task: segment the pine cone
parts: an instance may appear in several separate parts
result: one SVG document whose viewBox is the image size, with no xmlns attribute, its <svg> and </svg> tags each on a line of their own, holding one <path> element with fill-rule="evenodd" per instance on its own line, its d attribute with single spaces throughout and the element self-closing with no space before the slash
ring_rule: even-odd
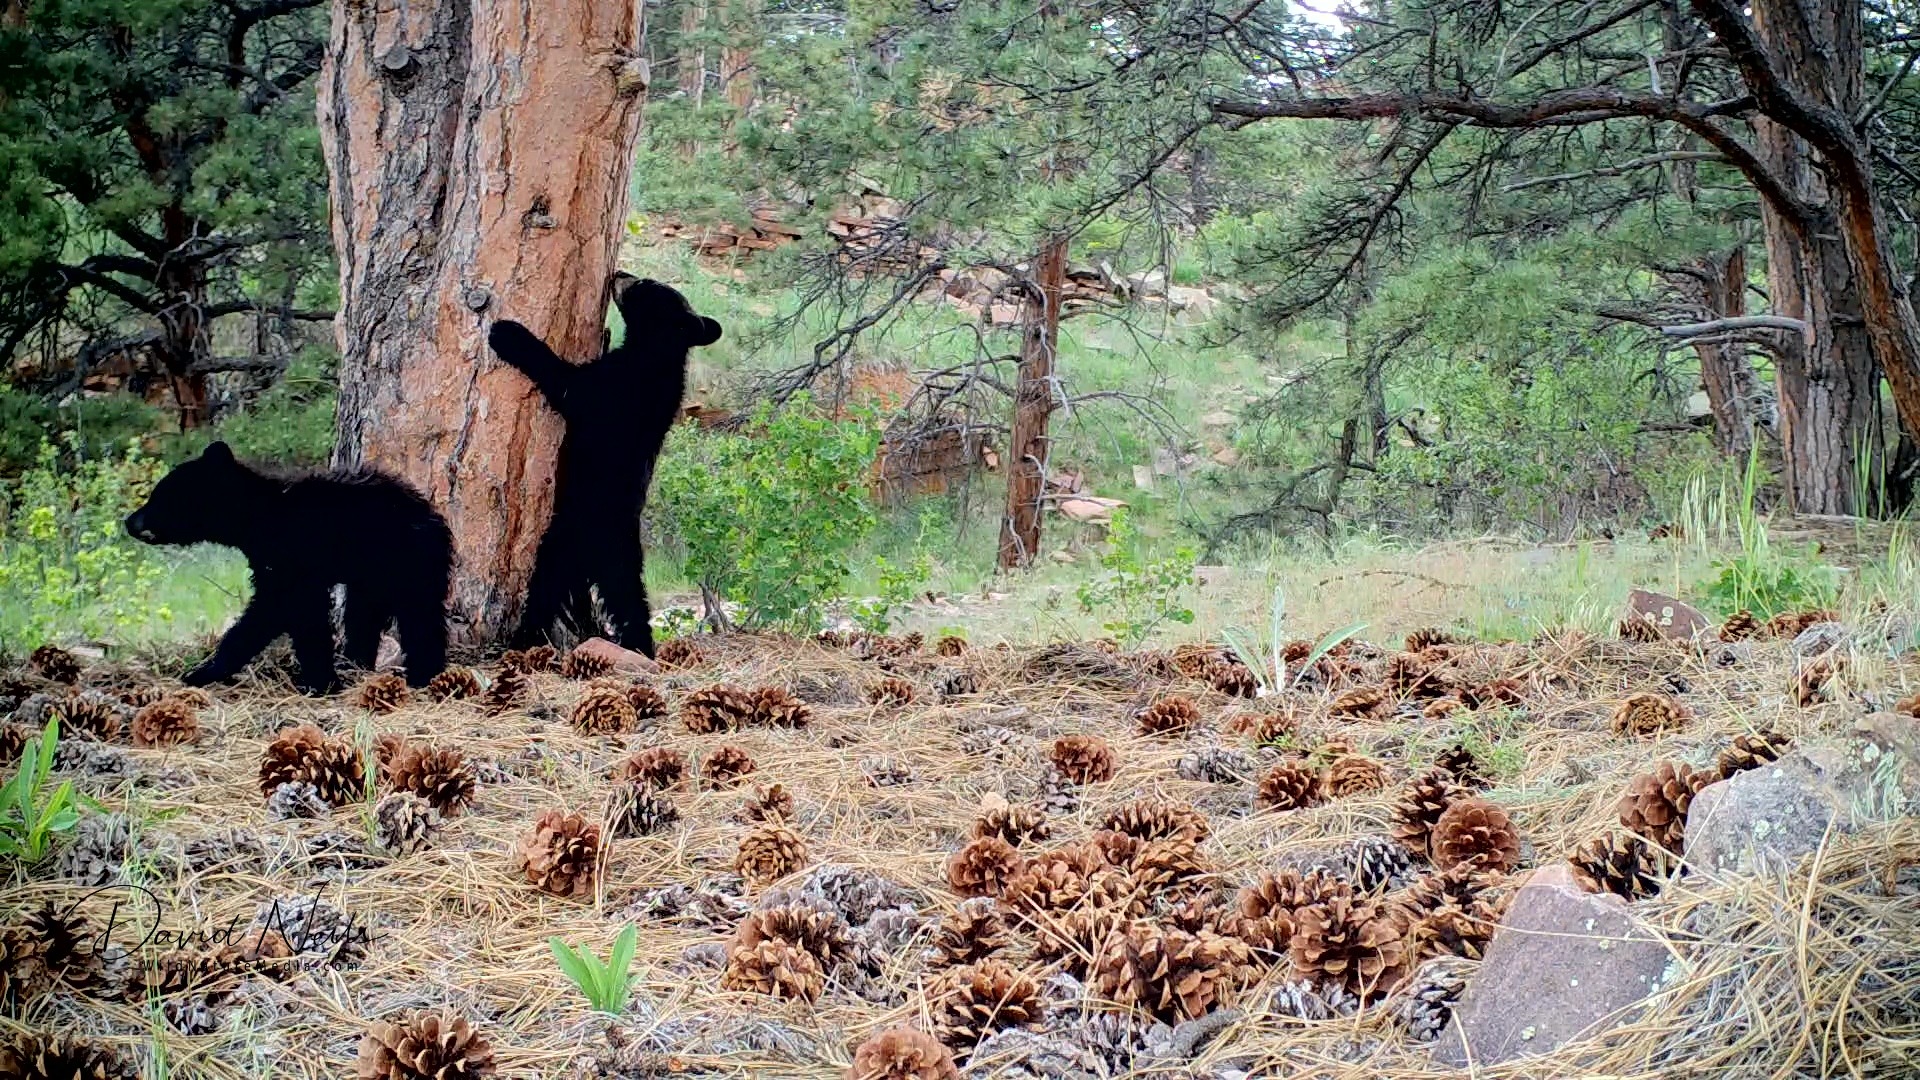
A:
<svg viewBox="0 0 1920 1080">
<path fill-rule="evenodd" d="M 493 1076 L 496 1069 L 490 1042 L 463 1017 L 420 1011 L 398 1023 L 373 1022 L 360 1043 L 357 1065 L 357 1080 L 462 1080 Z"/>
<path fill-rule="evenodd" d="M 1049 838 L 1051 830 L 1044 813 L 1037 808 L 1026 804 L 1013 805 L 1001 800 L 992 801 L 975 820 L 970 833 L 972 840 L 990 836 L 997 837 L 1017 847 L 1033 841 L 1043 841 Z"/>
<path fill-rule="evenodd" d="M 481 694 L 480 680 L 472 669 L 464 667 L 450 667 L 431 678 L 426 688 L 427 697 L 434 702 L 443 702 L 476 698 Z"/>
<path fill-rule="evenodd" d="M 1156 797 L 1146 797 L 1125 804 L 1108 813 L 1100 826 L 1145 841 L 1183 838 L 1198 843 L 1207 839 L 1211 830 L 1206 815 L 1187 803 Z"/>
<path fill-rule="evenodd" d="M 1068 735 L 1055 740 L 1048 759 L 1063 777 L 1076 784 L 1100 783 L 1112 779 L 1115 769 L 1115 755 L 1105 739 L 1091 735 Z"/>
<path fill-rule="evenodd" d="M 1318 805 L 1324 800 L 1324 786 L 1320 772 L 1301 759 L 1293 759 L 1276 765 L 1260 778 L 1256 796 L 1256 805 L 1270 811 L 1290 811 Z"/>
<path fill-rule="evenodd" d="M 743 808 L 743 814 L 746 819 L 757 822 L 784 822 L 793 818 L 796 806 L 793 796 L 779 782 L 766 787 L 757 787 L 753 796 L 747 800 Z"/>
<path fill-rule="evenodd" d="M 1202 681 L 1206 680 L 1209 667 L 1224 658 L 1222 649 L 1214 645 L 1202 643 L 1185 643 L 1175 647 L 1168 659 L 1179 676 L 1183 678 Z"/>
<path fill-rule="evenodd" d="M 1350 884 L 1356 893 L 1362 895 L 1376 895 L 1407 885 L 1417 876 L 1408 852 L 1403 846 L 1388 837 L 1377 835 L 1361 835 L 1334 850 L 1328 858 L 1310 864 L 1305 868 L 1329 873 Z"/>
<path fill-rule="evenodd" d="M 1809 708 L 1832 698 L 1830 683 L 1849 666 L 1846 656 L 1831 653 L 1808 661 L 1800 666 L 1794 682 L 1794 699 L 1797 705 L 1803 708 Z"/>
<path fill-rule="evenodd" d="M 0 725 L 0 767 L 13 765 L 19 759 L 24 750 L 25 742 L 34 735 L 20 725 L 14 724 Z"/>
<path fill-rule="evenodd" d="M 950 1052 L 935 1038 L 910 1028 L 899 1027 L 882 1031 L 863 1042 L 856 1050 L 853 1063 L 845 1075 L 845 1080 L 959 1080 L 960 1075 Z M 941 643 L 960 640 L 953 638 L 942 638 Z"/>
<path fill-rule="evenodd" d="M 638 728 L 638 716 L 623 687 L 590 685 L 571 711 L 571 721 L 575 729 L 586 735 L 606 735 L 632 732 Z"/>
<path fill-rule="evenodd" d="M 1895 714 L 1909 717 L 1920 718 L 1920 692 L 1900 699 L 1893 705 L 1892 710 Z"/>
<path fill-rule="evenodd" d="M 1243 975 L 1249 960 L 1249 949 L 1241 940 L 1204 931 L 1195 934 L 1145 923 L 1111 934 L 1101 947 L 1092 972 L 1092 988 L 1103 998 L 1128 1008 L 1136 1008 L 1169 1025 L 1197 1019 L 1217 1009 Z"/>
<path fill-rule="evenodd" d="M 618 771 L 617 777 L 620 781 L 643 784 L 661 791 L 672 790 L 686 781 L 688 764 L 684 753 L 669 747 L 652 747 L 635 753 L 626 759 Z"/>
<path fill-rule="evenodd" d="M 1683 850 L 1687 810 L 1697 792 L 1718 778 L 1713 773 L 1697 772 L 1683 763 L 1661 762 L 1653 772 L 1634 777 L 1618 804 L 1619 819 L 1625 828 L 1676 854 Z"/>
<path fill-rule="evenodd" d="M 754 718 L 757 723 L 766 726 L 790 729 L 804 729 L 811 723 L 812 715 L 808 705 L 783 687 L 768 686 L 755 691 L 755 705 Z"/>
<path fill-rule="evenodd" d="M 1517 707 L 1523 704 L 1523 685 L 1515 678 L 1498 678 L 1460 690 L 1459 696 L 1463 704 L 1474 710 L 1498 707 Z"/>
<path fill-rule="evenodd" d="M 591 895 L 597 877 L 602 835 L 600 826 L 577 814 L 564 814 L 556 809 L 541 812 L 530 830 L 520 839 L 516 851 L 519 864 L 529 883 L 553 895 L 564 897 Z"/>
<path fill-rule="evenodd" d="M 1651 738 L 1669 732 L 1683 730 L 1692 718 L 1690 710 L 1669 695 L 1652 693 L 1641 693 L 1630 696 L 1615 707 L 1612 718 L 1612 728 L 1615 735 Z"/>
<path fill-rule="evenodd" d="M 408 792 L 423 799 L 445 818 L 458 817 L 476 802 L 477 775 L 458 750 L 421 745 L 410 745 L 396 757 L 388 772 L 388 781 L 396 791 Z"/>
<path fill-rule="evenodd" d="M 1354 900 L 1349 896 L 1338 893 L 1296 911 L 1294 932 L 1290 940 L 1290 954 L 1295 972 L 1303 977 L 1328 979 L 1365 1000 L 1388 991 L 1403 975 L 1410 960 L 1399 919 L 1378 904 Z"/>
<path fill-rule="evenodd" d="M 63 1035 L 25 1032 L 15 1035 L 0 1044 L 0 1076 L 12 1080 L 140 1080 L 140 1071 L 136 1063 L 113 1046 Z"/>
<path fill-rule="evenodd" d="M 1449 906 L 1458 908 L 1492 922 L 1503 911 L 1510 896 L 1509 881 L 1504 875 L 1481 868 L 1477 863 L 1463 863 L 1454 867 L 1422 876 L 1403 892 L 1390 899 L 1413 920 Z"/>
<path fill-rule="evenodd" d="M 118 738 L 124 726 L 122 708 L 117 701 L 96 692 L 83 690 L 72 692 L 53 706 L 61 719 L 62 742 L 70 735 L 91 739 L 101 742 L 111 742 Z"/>
<path fill-rule="evenodd" d="M 165 698 L 144 707 L 135 716 L 131 729 L 134 746 L 146 748 L 176 746 L 196 741 L 199 734 L 198 712 L 186 701 L 176 698 Z"/>
<path fill-rule="evenodd" d="M 1415 920 L 1405 934 L 1405 941 L 1413 962 L 1436 956 L 1450 955 L 1472 960 L 1480 960 L 1497 927 L 1493 921 L 1479 917 L 1475 912 L 1449 905 L 1426 914 Z"/>
<path fill-rule="evenodd" d="M 1202 888 L 1210 876 L 1210 868 L 1200 853 L 1196 842 L 1184 837 L 1143 843 L 1126 869 L 1132 892 L 1146 901 L 1164 895 L 1176 898 L 1189 897 Z"/>
<path fill-rule="evenodd" d="M 81 672 L 81 665 L 73 654 L 49 643 L 38 647 L 29 655 L 29 665 L 41 677 L 57 683 L 72 685 L 78 682 Z"/>
<path fill-rule="evenodd" d="M 1137 730 L 1144 736 L 1185 734 L 1200 722 L 1200 711 L 1189 698 L 1177 695 L 1169 695 L 1136 712 Z"/>
<path fill-rule="evenodd" d="M 1033 957 L 1042 963 L 1058 965 L 1061 970 L 1077 979 L 1086 979 L 1108 938 L 1131 925 L 1131 919 L 1125 911 L 1107 907 L 1082 907 L 1064 912 L 1041 912 L 1026 917 L 1034 932 Z"/>
<path fill-rule="evenodd" d="M 1440 753 L 1435 760 L 1435 767 L 1449 775 L 1457 785 L 1470 790 L 1483 790 L 1491 786 L 1491 781 L 1484 773 L 1476 757 L 1464 744 L 1456 743 Z"/>
<path fill-rule="evenodd" d="M 1087 895 L 1093 869 L 1067 852 L 1045 852 L 1023 865 L 1008 877 L 999 893 L 1001 904 L 1028 922 L 1035 913 L 1067 910 L 1080 905 Z"/>
<path fill-rule="evenodd" d="M 1815 609 L 1806 611 L 1779 613 L 1769 619 L 1765 625 L 1766 632 L 1770 637 L 1789 639 L 1795 638 L 1807 629 L 1819 623 L 1840 621 L 1838 613 L 1830 610 Z"/>
<path fill-rule="evenodd" d="M 734 867 L 751 885 L 764 886 L 777 881 L 805 867 L 810 861 L 810 849 L 803 838 L 783 824 L 769 823 L 753 830 L 740 840 Z"/>
<path fill-rule="evenodd" d="M 1401 990 L 1394 1009 L 1395 1018 L 1406 1026 L 1411 1037 L 1417 1042 L 1434 1042 L 1451 1021 L 1454 1009 L 1466 987 L 1468 974 L 1475 965 L 1455 957 L 1447 956 L 1428 960 L 1417 969 Z"/>
<path fill-rule="evenodd" d="M 1388 658 L 1384 673 L 1386 687 L 1402 698 L 1418 700 L 1438 698 L 1448 693 L 1453 685 L 1453 679 L 1433 663 L 1431 659 L 1421 654 L 1399 653 Z"/>
<path fill-rule="evenodd" d="M 1718 639 L 1723 642 L 1735 642 L 1745 640 L 1754 636 L 1762 630 L 1760 624 L 1751 611 L 1741 610 L 1728 617 L 1718 630 Z"/>
<path fill-rule="evenodd" d="M 720 984 L 723 989 L 762 994 L 784 999 L 795 999 L 811 1002 L 816 1001 L 824 987 L 824 972 L 819 962 L 804 950 L 782 940 L 768 939 L 751 947 L 729 949 Z"/>
<path fill-rule="evenodd" d="M 1444 720 L 1467 707 L 1460 697 L 1448 695 L 1432 699 L 1422 709 L 1421 714 L 1424 719 L 1433 720 Z"/>
<path fill-rule="evenodd" d="M 1427 627 L 1414 630 L 1408 634 L 1404 640 L 1404 650 L 1409 653 L 1420 653 L 1437 646 L 1457 644 L 1460 640 L 1456 635 L 1435 627 Z"/>
<path fill-rule="evenodd" d="M 560 666 L 560 674 L 565 678 L 579 680 L 589 680 L 610 675 L 614 672 L 615 666 L 611 659 L 597 652 L 587 650 L 583 647 L 577 647 L 567 654 Z"/>
<path fill-rule="evenodd" d="M 360 800 L 364 795 L 366 780 L 361 754 L 351 741 L 326 737 L 317 727 L 309 725 L 282 731 L 265 749 L 259 769 L 259 780 L 262 792 L 269 795 L 283 783 L 296 782 L 311 784 L 328 805 L 337 808 Z"/>
<path fill-rule="evenodd" d="M 735 929 L 728 949 L 750 949 L 767 940 L 779 940 L 805 951 L 815 959 L 824 971 L 831 971 L 844 962 L 856 962 L 860 959 L 854 938 L 846 921 L 837 910 L 808 903 L 769 905 L 748 914 Z"/>
<path fill-rule="evenodd" d="M 1011 940 L 996 904 L 991 898 L 978 898 L 961 902 L 953 913 L 941 919 L 928 952 L 928 961 L 936 966 L 947 967 L 973 963 L 982 960 L 1007 947 Z"/>
<path fill-rule="evenodd" d="M 1300 737 L 1300 717 L 1293 708 L 1284 708 L 1277 710 L 1258 713 L 1251 732 L 1254 745 L 1263 747 L 1292 745 Z"/>
<path fill-rule="evenodd" d="M 1387 691 L 1378 687 L 1357 687 L 1335 696 L 1329 706 L 1329 716 L 1349 720 L 1379 719 L 1390 711 L 1392 704 Z"/>
<path fill-rule="evenodd" d="M 1390 778 L 1385 766 L 1377 760 L 1357 754 L 1346 754 L 1334 758 L 1327 771 L 1325 789 L 1331 798 L 1338 799 L 1384 791 Z"/>
<path fill-rule="evenodd" d="M 1258 692 L 1258 681 L 1252 670 L 1244 664 L 1236 661 L 1216 660 L 1205 668 L 1205 678 L 1215 690 L 1230 697 L 1241 698 L 1255 698 Z"/>
<path fill-rule="evenodd" d="M 648 784 L 630 781 L 619 784 L 614 790 L 606 820 L 606 835 L 611 839 L 624 839 L 649 835 L 670 827 L 679 819 L 678 809 L 671 800 Z"/>
<path fill-rule="evenodd" d="M 1611 893 L 1630 901 L 1650 898 L 1658 894 L 1671 869 L 1671 859 L 1666 851 L 1635 835 L 1610 832 L 1585 842 L 1568 855 L 1574 880 L 1590 892 Z"/>
<path fill-rule="evenodd" d="M 623 689 L 628 700 L 634 709 L 637 719 L 643 721 L 663 718 L 669 715 L 669 705 L 665 696 L 654 686 L 644 681 L 634 680 L 626 683 Z"/>
<path fill-rule="evenodd" d="M 1451 773 L 1436 768 L 1412 780 L 1395 801 L 1390 812 L 1393 836 L 1417 855 L 1426 857 L 1431 846 L 1430 839 L 1435 825 L 1451 803 L 1464 794 Z"/>
<path fill-rule="evenodd" d="M 967 897 L 998 895 L 1010 879 L 1022 870 L 1023 862 L 1014 846 L 999 837 L 986 837 L 971 841 L 948 859 L 946 871 L 948 885 L 956 894 Z"/>
<path fill-rule="evenodd" d="M 1717 760 L 1718 773 L 1724 778 L 1776 761 L 1792 746 L 1792 739 L 1786 735 L 1770 731 L 1762 731 L 1757 733 L 1736 735 L 1728 746 L 1719 753 Z"/>
<path fill-rule="evenodd" d="M 887 677 L 868 689 L 867 696 L 868 703 L 880 706 L 903 706 L 913 703 L 916 691 L 911 683 L 898 677 Z"/>
<path fill-rule="evenodd" d="M 682 721 L 687 731 L 696 734 L 731 731 L 749 724 L 755 714 L 756 700 L 748 691 L 730 685 L 718 684 L 693 692 L 684 700 L 681 710 Z"/>
<path fill-rule="evenodd" d="M 501 671 L 487 689 L 481 700 L 483 710 L 487 715 L 496 716 L 514 709 L 529 696 L 531 689 L 530 677 L 523 671 L 506 667 L 503 662 Z"/>
<path fill-rule="evenodd" d="M 1032 1026 L 1040 1020 L 1044 1009 L 1038 984 L 1031 977 L 1000 960 L 991 959 L 942 971 L 926 989 L 930 1029 L 942 1043 L 964 1054 L 986 1036 L 1002 1030 Z"/>
<path fill-rule="evenodd" d="M 1217 746 L 1203 746 L 1182 755 L 1175 766 L 1175 774 L 1184 779 L 1213 784 L 1240 784 L 1252 779 L 1260 769 L 1253 757 L 1239 750 Z"/>
<path fill-rule="evenodd" d="M 682 638 L 675 638 L 662 642 L 657 646 L 655 660 L 663 668 L 689 669 L 704 664 L 704 657 L 694 643 Z"/>
<path fill-rule="evenodd" d="M 757 770 L 757 765 L 749 755 L 741 748 L 727 743 L 713 751 L 701 762 L 701 773 L 710 788 L 719 789 L 736 786 L 748 775 Z"/>
<path fill-rule="evenodd" d="M 394 792 L 381 798 L 375 807 L 374 840 L 377 846 L 395 856 L 406 856 L 430 847 L 441 824 L 441 815 L 423 799 L 408 792 Z"/>
<path fill-rule="evenodd" d="M 950 634 L 941 636 L 936 640 L 933 652 L 938 656 L 950 658 L 964 655 L 968 649 L 968 644 L 965 638 Z"/>
<path fill-rule="evenodd" d="M 969 668 L 961 668 L 949 672 L 943 676 L 939 686 L 939 699 L 944 702 L 981 693 L 983 685 L 980 674 Z"/>
<path fill-rule="evenodd" d="M 405 706 L 410 698 L 410 691 L 404 678 L 391 672 L 374 675 L 361 685 L 358 700 L 362 707 L 375 714 L 389 714 Z"/>
<path fill-rule="evenodd" d="M 1247 944 L 1257 956 L 1270 963 L 1276 963 L 1290 957 L 1290 942 L 1296 926 L 1296 914 L 1300 909 L 1338 894 L 1351 895 L 1351 885 L 1321 873 L 1302 875 L 1292 868 L 1284 868 L 1276 873 L 1263 873 L 1254 884 L 1240 890 L 1236 896 L 1232 911 L 1225 920 L 1226 931 Z"/>
<path fill-rule="evenodd" d="M 1430 844 L 1430 859 L 1436 867 L 1444 870 L 1468 862 L 1474 862 L 1486 869 L 1502 873 L 1510 872 L 1518 864 L 1520 853 L 1520 837 L 1506 812 L 1494 804 L 1478 797 L 1466 796 L 1453 801 L 1434 824 Z"/>
<path fill-rule="evenodd" d="M 1621 619 L 1617 625 L 1618 636 L 1623 640 L 1645 644 L 1656 643 L 1665 638 L 1659 626 L 1643 615 L 1635 614 Z"/>
<path fill-rule="evenodd" d="M 318 819 L 329 817 L 332 807 L 313 784 L 301 781 L 289 781 L 278 786 L 268 796 L 266 806 L 270 817 L 275 820 Z"/>
<path fill-rule="evenodd" d="M 892 757 L 876 756 L 862 759 L 859 763 L 859 771 L 870 786 L 878 788 L 896 787 L 912 784 L 916 778 L 911 766 Z"/>
</svg>

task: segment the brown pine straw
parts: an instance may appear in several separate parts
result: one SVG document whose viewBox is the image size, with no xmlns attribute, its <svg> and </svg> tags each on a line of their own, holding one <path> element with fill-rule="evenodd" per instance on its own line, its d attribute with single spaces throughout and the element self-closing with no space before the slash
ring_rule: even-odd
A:
<svg viewBox="0 0 1920 1080">
<path fill-rule="evenodd" d="M 1150 793 L 1189 801 L 1212 815 L 1214 833 L 1203 847 L 1226 894 L 1283 860 L 1385 831 L 1397 786 L 1457 739 L 1501 745 L 1516 765 L 1492 793 L 1526 836 L 1525 866 L 1546 865 L 1616 822 L 1614 804 L 1630 777 L 1664 759 L 1706 765 L 1731 735 L 1769 726 L 1802 739 L 1843 734 L 1864 709 L 1859 693 L 1887 703 L 1920 683 L 1920 671 L 1861 650 L 1834 702 L 1802 710 L 1791 702 L 1791 659 L 1783 642 L 1755 642 L 1744 662 L 1720 667 L 1710 651 L 1564 635 L 1532 643 L 1463 649 L 1457 670 L 1473 681 L 1509 675 L 1526 683 L 1526 716 L 1461 713 L 1440 722 L 1399 715 L 1353 723 L 1327 717 L 1325 689 L 1289 696 L 1305 716 L 1301 749 L 1339 738 L 1387 763 L 1396 783 L 1386 791 L 1287 814 L 1249 814 L 1253 785 L 1185 781 L 1174 770 L 1182 755 L 1211 743 L 1277 761 L 1227 730 L 1237 713 L 1281 704 L 1229 699 L 1200 684 L 1157 682 L 1122 657 L 1124 679 L 1087 657 L 1098 684 L 1035 673 L 1032 650 L 973 649 L 960 658 L 907 657 L 892 672 L 916 684 L 915 704 L 868 706 L 864 690 L 888 672 L 815 642 L 760 636 L 702 640 L 707 664 L 653 679 L 672 701 L 711 683 L 788 686 L 814 706 L 810 728 L 690 736 L 672 716 L 633 736 L 582 737 L 565 720 L 586 684 L 540 675 L 528 707 L 489 718 L 472 702 L 412 703 L 394 714 L 371 718 L 346 697 L 316 704 L 254 682 L 219 692 L 200 746 L 125 752 L 137 771 L 184 770 L 182 787 L 86 778 L 87 793 L 137 820 L 142 882 L 168 904 L 167 926 L 247 920 L 265 899 L 317 892 L 382 935 L 359 968 L 311 973 L 283 985 L 252 979 L 220 1032 L 186 1037 L 140 1008 L 67 996 L 42 999 L 0 1031 L 62 1029 L 102 1037 L 144 1058 L 157 1040 L 175 1078 L 347 1077 L 365 1024 L 420 1007 L 464 1012 L 491 1038 L 503 1076 L 556 1077 L 607 1043 L 607 1027 L 559 972 L 547 949 L 550 934 L 604 955 L 622 924 L 639 920 L 638 981 L 621 1036 L 631 1045 L 659 1035 L 667 1071 L 834 1078 L 866 1035 L 924 1018 L 918 944 L 890 960 L 877 981 L 900 992 L 898 1005 L 878 1005 L 833 989 L 813 1006 L 718 990 L 718 971 L 685 962 L 687 948 L 724 942 L 727 928 L 643 919 L 634 905 L 648 889 L 724 876 L 748 824 L 735 815 L 755 786 L 778 782 L 793 792 L 814 863 L 866 868 L 903 884 L 924 916 L 953 910 L 943 871 L 987 794 L 1033 799 L 1052 739 L 1084 732 L 1108 738 L 1120 759 L 1115 779 L 1088 787 L 1076 812 L 1051 817 L 1054 844 L 1085 837 L 1111 808 Z M 1920 1067 L 1920 826 L 1908 819 L 1835 838 L 1814 863 L 1770 876 L 1682 880 L 1634 910 L 1673 943 L 1672 978 L 1648 1011 L 1624 1028 L 1542 1059 L 1476 1070 L 1483 1077 L 1896 1077 Z M 365 741 L 388 731 L 454 747 L 509 771 L 423 853 L 341 872 L 309 855 L 322 833 L 368 834 L 371 802 L 318 821 L 270 821 L 254 777 L 261 750 L 280 727 L 306 721 Z M 601 815 L 613 790 L 607 771 L 637 748 L 672 745 L 697 761 L 724 743 L 742 747 L 759 765 L 742 786 L 714 792 L 695 780 L 672 794 L 682 820 L 660 836 L 615 842 L 590 902 L 539 894 L 511 866 L 513 844 L 542 809 Z M 1207 1044 L 1193 1068 L 1231 1062 L 1275 1075 L 1347 1080 L 1452 1076 L 1376 1008 L 1342 1020 L 1308 1023 L 1273 1015 L 1264 1006 L 1277 977 L 1237 995 L 1240 1018 Z M 1616 739 L 1607 729 L 1614 701 L 1682 679 L 1695 721 L 1655 740 Z M 177 862 L 185 843 L 239 825 L 269 848 L 270 865 L 187 873 Z M 1132 713 L 1169 691 L 1193 697 L 1204 720 L 1188 737 L 1140 737 Z M 40 875 L 0 892 L 0 917 L 10 923 L 45 900 L 67 907 L 91 890 Z M 912 785 L 874 788 L 860 765 L 883 756 L 913 771 Z M 942 703 L 941 676 L 966 666 L 980 676 L 980 693 Z M 966 751 L 968 736 L 991 727 L 1013 732 L 999 758 Z M 98 897 L 84 908 L 102 925 L 108 912 Z M 1028 961 L 1024 934 L 1008 959 Z"/>
</svg>

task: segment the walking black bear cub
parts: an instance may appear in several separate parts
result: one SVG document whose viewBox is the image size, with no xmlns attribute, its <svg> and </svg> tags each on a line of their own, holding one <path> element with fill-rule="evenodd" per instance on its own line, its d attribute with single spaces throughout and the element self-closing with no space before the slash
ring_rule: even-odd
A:
<svg viewBox="0 0 1920 1080">
<path fill-rule="evenodd" d="M 420 687 L 445 669 L 447 641 L 445 607 L 452 567 L 452 537 L 445 520 L 415 489 L 374 470 L 276 476 L 238 462 L 225 442 L 215 442 L 198 458 L 177 466 L 158 483 L 146 503 L 125 520 L 128 534 L 151 545 L 187 545 L 206 542 L 237 548 L 247 557 L 254 587 L 252 600 L 209 658 L 184 678 L 192 686 L 229 680 L 280 635 L 291 635 L 302 691 L 323 695 L 338 688 L 331 609 L 333 585 L 346 586 L 343 614 L 346 659 L 358 668 L 373 668 L 382 631 L 397 618 L 408 683 Z"/>
<path fill-rule="evenodd" d="M 511 642 L 517 648 L 547 640 L 557 620 L 565 620 L 577 635 L 594 633 L 592 590 L 595 584 L 619 645 L 654 655 L 638 525 L 653 469 L 684 393 L 689 349 L 719 341 L 723 330 L 715 320 L 698 315 L 679 292 L 662 283 L 621 273 L 613 277 L 613 297 L 626 328 L 623 343 L 592 362 L 576 366 L 561 359 L 526 327 L 511 321 L 495 322 L 489 332 L 489 345 L 500 358 L 526 375 L 567 423 L 559 458 L 554 515 L 540 545 L 522 617 Z"/>
</svg>

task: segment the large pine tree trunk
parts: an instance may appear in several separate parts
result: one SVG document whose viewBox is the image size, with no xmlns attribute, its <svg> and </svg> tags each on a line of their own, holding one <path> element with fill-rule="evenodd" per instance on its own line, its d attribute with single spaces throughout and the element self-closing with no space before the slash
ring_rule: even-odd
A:
<svg viewBox="0 0 1920 1080">
<path fill-rule="evenodd" d="M 1024 335 L 1016 385 L 1014 418 L 1011 430 L 1007 498 L 998 551 L 998 567 L 1013 568 L 1030 564 L 1038 556 L 1041 530 L 1042 498 L 1050 450 L 1048 427 L 1055 396 L 1054 368 L 1068 242 L 1065 234 L 1053 236 L 1044 243 L 1028 285 Z"/>
<path fill-rule="evenodd" d="M 1748 460 L 1752 447 L 1754 417 L 1752 407 L 1759 385 L 1743 344 L 1735 342 L 1710 342 L 1695 345 L 1713 422 L 1713 443 L 1723 455 L 1741 464 Z M 1680 277 L 1683 287 L 1692 294 L 1711 319 L 1743 315 L 1746 274 L 1745 246 L 1735 246 L 1724 258 L 1710 257 L 1698 260 L 1695 265 L 1699 277 Z"/>
<path fill-rule="evenodd" d="M 569 358 L 589 358 L 602 348 L 608 288 L 627 211 L 629 179 L 645 90 L 645 64 L 637 55 L 642 15 L 637 0 L 546 0 L 534 6 L 493 0 L 429 0 L 405 6 L 334 0 L 331 39 L 319 97 L 320 131 L 330 174 L 333 228 L 340 269 L 340 380 L 336 464 L 382 468 L 422 488 L 449 520 L 458 550 L 451 604 L 455 639 L 469 643 L 491 639 L 517 614 L 540 535 L 550 515 L 560 423 L 524 378 L 492 357 L 485 343 L 487 326 L 498 318 L 519 320 Z"/>
</svg>

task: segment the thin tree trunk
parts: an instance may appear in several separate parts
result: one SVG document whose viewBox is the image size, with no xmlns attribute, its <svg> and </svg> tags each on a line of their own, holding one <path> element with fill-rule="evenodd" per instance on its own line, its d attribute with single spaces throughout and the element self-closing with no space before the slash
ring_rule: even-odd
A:
<svg viewBox="0 0 1920 1080">
<path fill-rule="evenodd" d="M 430 0 L 405 7 L 334 0 L 331 38 L 319 96 L 319 127 L 329 170 L 333 229 L 340 270 L 340 382 L 335 463 L 379 467 L 420 487 L 449 520 L 457 544 L 452 609 L 455 640 L 477 643 L 501 632 L 516 613 L 551 509 L 560 423 L 525 378 L 490 356 L 486 328 L 497 318 L 520 320 L 567 358 L 590 358 L 602 346 L 609 282 L 626 216 L 630 173 L 647 77 L 637 52 L 642 14 L 636 0 L 551 0 L 532 6 L 493 0 Z"/>
<path fill-rule="evenodd" d="M 1006 508 L 1000 536 L 997 565 L 1003 569 L 1028 565 L 1037 557 L 1040 545 L 1042 497 L 1050 450 L 1048 426 L 1055 399 L 1054 367 L 1068 244 L 1065 234 L 1057 234 L 1045 240 L 1027 288 L 1026 317 L 1011 433 Z"/>
<path fill-rule="evenodd" d="M 1742 344 L 1721 342 L 1695 345 L 1713 423 L 1713 439 L 1716 449 L 1734 461 L 1744 463 L 1751 453 L 1753 436 L 1753 404 L 1759 384 Z M 1746 274 L 1745 245 L 1738 245 L 1723 258 L 1700 259 L 1695 266 L 1701 273 L 1701 280 L 1684 279 L 1711 318 L 1737 317 L 1743 314 Z"/>
<path fill-rule="evenodd" d="M 704 47 L 695 40 L 703 32 L 708 8 L 706 0 L 684 0 L 680 26 L 681 41 L 677 55 L 677 84 L 680 91 L 688 96 L 696 108 L 704 101 L 706 53 Z"/>
</svg>

